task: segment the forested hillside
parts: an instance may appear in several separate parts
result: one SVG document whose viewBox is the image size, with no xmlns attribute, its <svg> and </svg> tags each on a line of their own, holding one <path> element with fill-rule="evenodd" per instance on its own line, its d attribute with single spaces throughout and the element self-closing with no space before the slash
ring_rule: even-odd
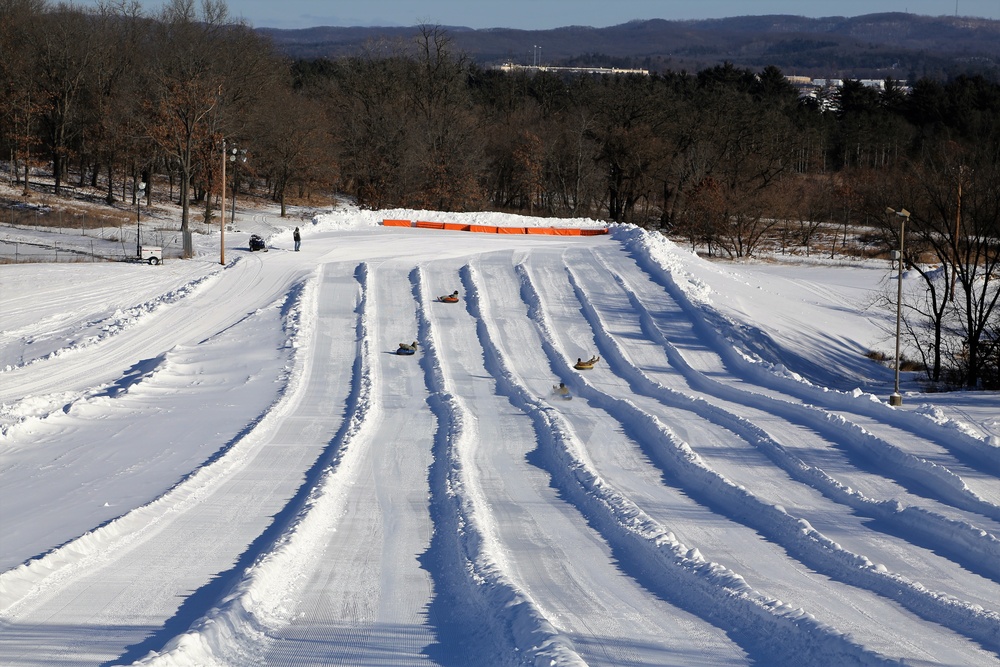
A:
<svg viewBox="0 0 1000 667">
<path fill-rule="evenodd" d="M 660 19 L 627 21 L 627 16 L 620 25 L 598 28 L 573 25 L 554 29 L 534 30 L 448 28 L 457 49 L 484 67 L 506 62 L 522 64 L 640 67 L 655 71 L 678 70 L 697 71 L 730 62 L 740 67 L 759 68 L 774 64 L 787 73 L 818 78 L 942 78 L 978 73 L 994 81 L 1000 80 L 1000 21 L 958 16 L 923 16 L 905 13 L 884 13 L 850 17 L 835 16 L 815 19 L 790 15 L 742 16 L 723 19 L 674 21 Z M 327 26 L 296 30 L 257 29 L 271 38 L 280 51 L 294 58 L 359 56 L 370 44 L 407 40 L 418 28 L 334 27 Z"/>
</svg>

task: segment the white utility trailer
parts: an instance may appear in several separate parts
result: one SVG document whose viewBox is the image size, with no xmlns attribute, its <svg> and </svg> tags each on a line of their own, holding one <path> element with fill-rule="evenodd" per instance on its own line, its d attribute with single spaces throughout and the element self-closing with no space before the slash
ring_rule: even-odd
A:
<svg viewBox="0 0 1000 667">
<path fill-rule="evenodd" d="M 162 247 L 154 246 L 141 246 L 140 252 L 139 261 L 147 262 L 151 265 L 159 265 L 162 261 Z"/>
</svg>

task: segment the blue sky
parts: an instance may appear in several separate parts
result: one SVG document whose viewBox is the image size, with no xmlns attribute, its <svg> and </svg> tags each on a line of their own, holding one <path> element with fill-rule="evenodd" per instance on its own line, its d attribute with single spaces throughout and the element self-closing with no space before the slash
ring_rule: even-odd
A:
<svg viewBox="0 0 1000 667">
<path fill-rule="evenodd" d="M 421 23 L 477 28 L 545 29 L 573 25 L 602 27 L 624 23 L 634 19 L 659 18 L 673 20 L 773 14 L 788 14 L 814 17 L 829 16 L 852 16 L 880 12 L 904 12 L 935 16 L 956 14 L 1000 19 L 1000 0 L 644 0 L 363 0 L 354 2 L 322 0 L 229 0 L 227 4 L 233 17 L 243 17 L 253 27 L 298 28 L 328 25 L 339 26 L 407 26 Z M 155 13 L 164 4 L 163 0 L 140 0 L 148 13 Z M 80 4 L 96 4 L 96 0 L 83 0 Z"/>
</svg>

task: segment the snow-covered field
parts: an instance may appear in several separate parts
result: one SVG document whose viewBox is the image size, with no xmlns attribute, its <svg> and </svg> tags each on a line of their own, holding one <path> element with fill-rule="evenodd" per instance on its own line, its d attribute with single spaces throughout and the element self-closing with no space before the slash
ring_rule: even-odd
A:
<svg viewBox="0 0 1000 667">
<path fill-rule="evenodd" d="M 227 238 L 227 266 L 219 265 L 218 236 L 199 237 L 199 258 L 153 266 L 123 263 L 0 265 L 0 661 L 1 665 L 546 665 L 997 665 L 1000 661 L 1000 397 L 995 393 L 920 394 L 918 378 L 905 375 L 903 408 L 887 406 L 894 373 L 863 357 L 870 348 L 890 349 L 887 314 L 864 309 L 889 270 L 885 264 L 711 263 L 658 236 L 624 225 L 596 237 L 501 235 L 379 226 L 383 218 L 550 226 L 550 220 L 405 211 L 361 211 L 345 206 L 304 223 L 302 251 L 292 252 L 291 223 L 259 214 Z M 245 242 L 250 232 L 269 232 L 269 253 L 249 253 Z M 599 354 L 593 370 L 576 371 L 573 363 Z M 396 355 L 397 344 L 415 340 L 415 356 Z M 560 380 L 571 389 L 572 401 L 552 393 Z M 457 305 L 435 301 L 455 289 L 462 295 Z"/>
</svg>

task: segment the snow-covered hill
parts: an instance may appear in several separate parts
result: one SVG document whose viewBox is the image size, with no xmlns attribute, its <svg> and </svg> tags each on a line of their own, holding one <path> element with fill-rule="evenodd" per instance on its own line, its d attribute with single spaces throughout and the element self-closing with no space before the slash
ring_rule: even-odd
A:
<svg viewBox="0 0 1000 667">
<path fill-rule="evenodd" d="M 227 237 L 227 266 L 218 264 L 218 237 L 206 237 L 199 258 L 153 266 L 134 264 L 23 264 L 0 266 L 0 659 L 3 665 L 655 665 L 996 665 L 1000 659 L 1000 397 L 995 393 L 920 394 L 917 378 L 905 377 L 904 406 L 887 406 L 893 375 L 863 354 L 886 343 L 884 315 L 864 308 L 888 272 L 885 265 L 708 263 L 658 235 L 624 225 L 593 237 L 488 234 L 380 226 L 382 218 L 520 226 L 552 225 L 552 220 L 407 211 L 362 211 L 345 206 L 304 224 L 302 251 L 293 253 L 290 227 L 262 215 Z M 269 232 L 269 253 L 247 251 L 249 231 Z M 415 356 L 395 355 L 398 344 L 416 340 Z M 577 371 L 574 361 L 599 355 L 593 370 Z M 458 289 L 458 304 L 436 301 Z M 562 381 L 573 400 L 552 391 Z"/>
</svg>

